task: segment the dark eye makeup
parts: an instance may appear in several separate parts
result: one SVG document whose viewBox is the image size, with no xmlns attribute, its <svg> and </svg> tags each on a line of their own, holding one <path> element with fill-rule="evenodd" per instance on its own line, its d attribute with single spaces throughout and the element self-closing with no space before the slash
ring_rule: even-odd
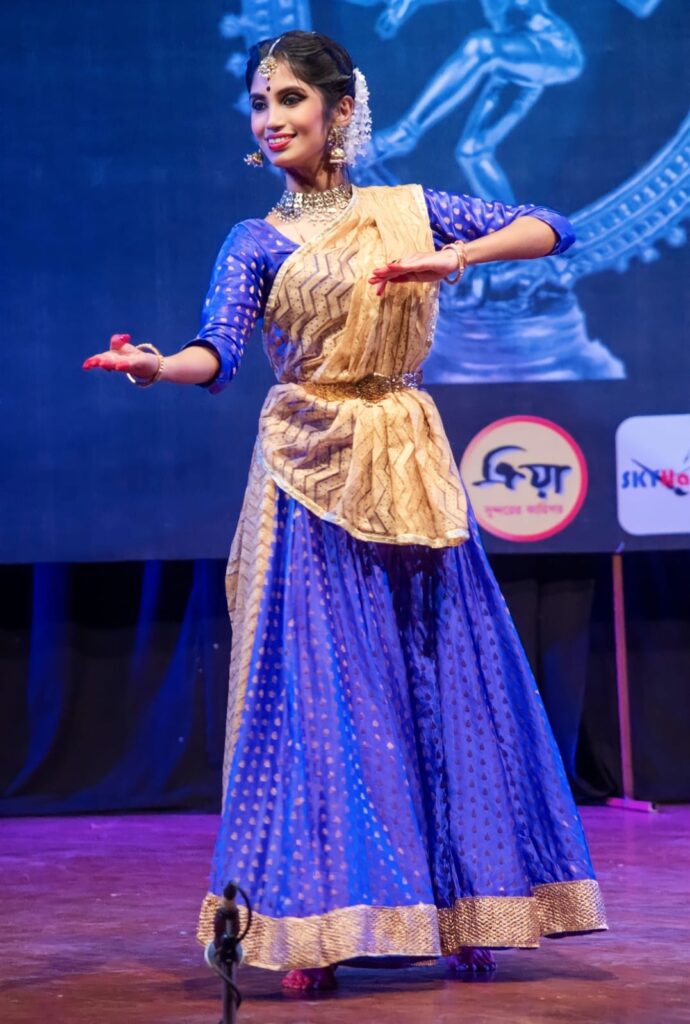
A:
<svg viewBox="0 0 690 1024">
<path fill-rule="evenodd" d="M 288 106 L 293 106 L 305 99 L 305 94 L 299 91 L 292 90 L 284 93 L 278 97 L 281 102 Z M 260 96 L 255 96 L 251 98 L 251 107 L 252 111 L 261 111 L 265 109 L 267 105 L 266 100 Z"/>
</svg>

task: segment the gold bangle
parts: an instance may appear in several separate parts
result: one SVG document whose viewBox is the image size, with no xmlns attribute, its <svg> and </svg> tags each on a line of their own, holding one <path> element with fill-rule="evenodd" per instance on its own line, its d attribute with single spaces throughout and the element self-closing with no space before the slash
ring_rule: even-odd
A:
<svg viewBox="0 0 690 1024">
<path fill-rule="evenodd" d="M 452 272 L 443 279 L 450 284 L 458 284 L 463 275 L 467 265 L 467 255 L 465 249 L 465 245 L 461 240 L 456 242 L 447 244 L 442 247 L 442 251 L 446 249 L 451 249 L 455 252 L 457 260 L 457 270 L 454 277 Z"/>
<path fill-rule="evenodd" d="M 136 346 L 136 349 L 154 354 L 158 357 L 158 366 L 156 371 L 150 379 L 141 379 L 128 372 L 126 375 L 128 380 L 136 386 L 140 388 L 146 388 L 152 386 L 160 380 L 165 366 L 165 360 L 162 354 L 157 347 L 150 343 L 143 343 Z"/>
</svg>

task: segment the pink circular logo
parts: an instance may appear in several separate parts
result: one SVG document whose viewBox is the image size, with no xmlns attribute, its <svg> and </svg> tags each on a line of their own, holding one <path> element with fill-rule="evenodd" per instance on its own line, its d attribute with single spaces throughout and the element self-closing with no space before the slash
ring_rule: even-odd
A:
<svg viewBox="0 0 690 1024">
<path fill-rule="evenodd" d="M 497 537 L 518 542 L 538 541 L 549 537 L 564 529 L 578 514 L 586 496 L 588 480 L 586 461 L 578 444 L 562 427 L 548 420 L 532 416 L 511 416 L 490 423 L 470 441 L 461 459 L 460 470 L 479 524 Z"/>
</svg>

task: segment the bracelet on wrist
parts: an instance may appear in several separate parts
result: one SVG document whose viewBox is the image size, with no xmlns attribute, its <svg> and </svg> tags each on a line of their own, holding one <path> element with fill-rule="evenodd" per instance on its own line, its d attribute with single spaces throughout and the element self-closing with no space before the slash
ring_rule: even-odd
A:
<svg viewBox="0 0 690 1024">
<path fill-rule="evenodd" d="M 465 271 L 467 264 L 467 254 L 465 250 L 465 244 L 461 241 L 457 241 L 443 246 L 441 251 L 451 249 L 455 253 L 457 260 L 457 269 L 446 276 L 444 279 L 448 284 L 457 284 L 461 279 Z"/>
<path fill-rule="evenodd" d="M 136 346 L 138 350 L 154 354 L 158 359 L 158 366 L 155 372 L 151 378 L 138 378 L 129 372 L 126 374 L 127 378 L 131 383 L 140 388 L 146 388 L 152 386 L 160 380 L 164 369 L 165 363 L 164 357 L 157 347 L 151 343 L 144 342 Z"/>
</svg>

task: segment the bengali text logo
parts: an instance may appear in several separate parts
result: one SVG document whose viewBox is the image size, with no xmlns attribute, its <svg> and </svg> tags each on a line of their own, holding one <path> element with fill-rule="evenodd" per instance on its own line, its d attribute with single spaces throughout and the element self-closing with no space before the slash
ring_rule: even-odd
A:
<svg viewBox="0 0 690 1024">
<path fill-rule="evenodd" d="M 565 528 L 578 514 L 587 492 L 587 468 L 583 453 L 572 437 L 560 426 L 548 420 L 532 416 L 513 416 L 493 422 L 477 434 L 468 445 L 462 458 L 460 470 L 479 524 L 489 532 L 501 538 L 521 542 L 537 541 L 550 537 Z"/>
</svg>

